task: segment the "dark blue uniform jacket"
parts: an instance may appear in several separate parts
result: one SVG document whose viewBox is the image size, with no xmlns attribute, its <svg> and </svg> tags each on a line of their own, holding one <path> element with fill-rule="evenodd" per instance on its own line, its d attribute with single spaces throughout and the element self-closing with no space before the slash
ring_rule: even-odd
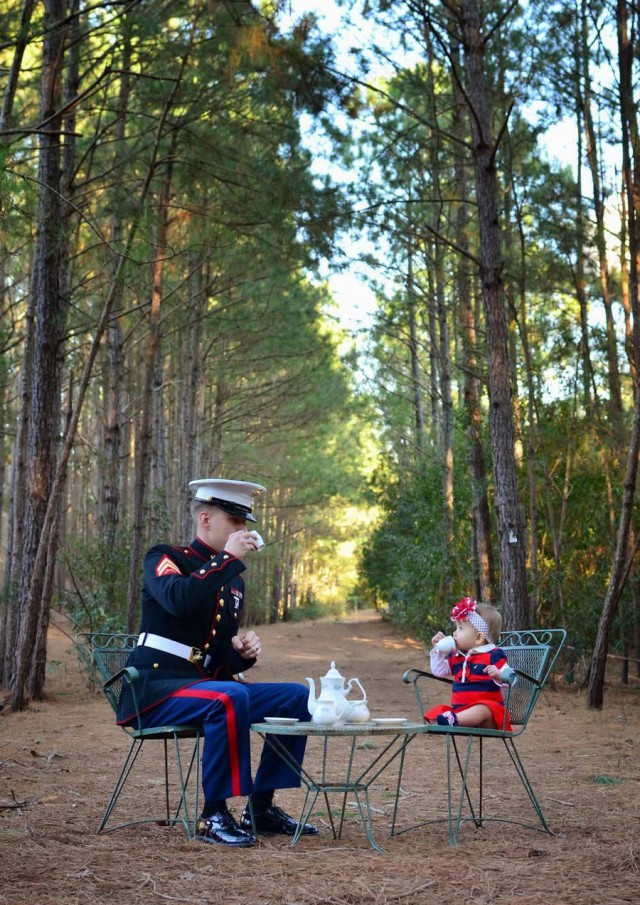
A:
<svg viewBox="0 0 640 905">
<path fill-rule="evenodd" d="M 135 683 L 136 695 L 141 714 L 179 689 L 199 681 L 210 679 L 231 680 L 233 675 L 254 665 L 255 659 L 242 659 L 231 646 L 231 638 L 238 633 L 244 602 L 244 583 L 240 575 L 245 569 L 243 562 L 225 551 L 215 552 L 197 537 L 189 546 L 156 545 L 145 556 L 142 596 L 141 633 L 148 632 L 201 650 L 206 658 L 201 664 L 149 647 L 137 647 L 130 656 L 127 665 L 136 667 L 140 677 Z M 136 716 L 130 686 L 125 683 L 119 705 L 117 721 L 124 724 Z"/>
</svg>

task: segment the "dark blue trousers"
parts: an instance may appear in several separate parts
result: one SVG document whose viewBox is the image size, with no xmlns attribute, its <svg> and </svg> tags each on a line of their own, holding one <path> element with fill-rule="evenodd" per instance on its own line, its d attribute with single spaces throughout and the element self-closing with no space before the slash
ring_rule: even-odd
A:
<svg viewBox="0 0 640 905">
<path fill-rule="evenodd" d="M 307 706 L 309 688 L 298 683 L 248 683 L 212 681 L 195 682 L 181 689 L 143 714 L 144 727 L 186 723 L 203 725 L 202 780 L 205 802 L 281 788 L 300 786 L 300 777 L 268 745 L 264 743 L 255 779 L 251 778 L 250 725 L 271 716 L 294 717 L 307 722 L 310 718 Z M 295 761 L 301 764 L 304 756 L 306 738 L 280 736 Z"/>
</svg>

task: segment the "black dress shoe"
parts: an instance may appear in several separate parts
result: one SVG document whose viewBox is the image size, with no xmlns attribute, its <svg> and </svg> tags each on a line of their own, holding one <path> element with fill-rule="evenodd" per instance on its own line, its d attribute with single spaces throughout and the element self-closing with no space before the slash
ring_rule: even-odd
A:
<svg viewBox="0 0 640 905">
<path fill-rule="evenodd" d="M 196 840 L 203 842 L 228 846 L 247 847 L 257 844 L 256 838 L 249 823 L 249 832 L 240 827 L 234 817 L 226 808 L 207 817 L 199 817 L 197 824 Z"/>
<path fill-rule="evenodd" d="M 254 816 L 257 833 L 261 835 L 282 835 L 293 836 L 300 825 L 280 808 L 272 804 L 263 812 Z M 245 808 L 242 814 L 240 825 L 243 829 L 251 831 L 252 827 L 249 809 Z M 302 824 L 301 835 L 318 835 L 318 828 L 310 824 Z"/>
</svg>

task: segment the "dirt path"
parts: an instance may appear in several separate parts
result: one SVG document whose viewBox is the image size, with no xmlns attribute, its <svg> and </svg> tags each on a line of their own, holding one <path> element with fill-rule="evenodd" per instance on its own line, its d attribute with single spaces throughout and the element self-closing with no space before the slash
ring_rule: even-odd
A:
<svg viewBox="0 0 640 905">
<path fill-rule="evenodd" d="M 376 835 L 387 851 L 379 855 L 369 848 L 358 825 L 350 819 L 340 840 L 333 840 L 322 810 L 314 817 L 323 830 L 318 838 L 304 839 L 292 850 L 285 839 L 268 839 L 255 848 L 236 852 L 188 842 L 182 830 L 150 826 L 97 836 L 95 830 L 125 754 L 126 742 L 101 694 L 88 689 L 67 638 L 55 627 L 51 633 L 48 698 L 22 714 L 0 712 L 0 902 L 14 905 L 171 903 L 243 905 L 288 905 L 433 902 L 476 903 L 636 903 L 640 897 L 640 692 L 608 690 L 604 713 L 591 713 L 574 690 L 547 691 L 519 746 L 550 824 L 559 835 L 553 837 L 502 824 L 490 824 L 488 829 L 464 828 L 457 850 L 449 846 L 443 824 L 389 839 L 392 776 L 383 781 L 373 798 Z M 253 674 L 261 680 L 319 678 L 334 658 L 345 677 L 358 676 L 367 690 L 373 715 L 417 715 L 411 694 L 400 678 L 406 667 L 423 663 L 421 646 L 384 622 L 362 615 L 358 621 L 306 623 L 261 627 L 265 656 Z M 425 812 L 444 813 L 442 740 L 417 738 L 408 752 L 401 815 L 409 823 Z M 502 806 L 524 813 L 528 808 L 500 746 L 488 747 L 489 779 L 486 790 L 487 811 L 500 796 Z M 152 757 L 142 764 L 135 798 L 125 804 L 134 814 L 157 788 L 159 759 Z M 279 802 L 295 813 L 302 799 L 298 790 L 282 793 Z M 307 758 L 318 757 L 310 744 Z"/>
</svg>

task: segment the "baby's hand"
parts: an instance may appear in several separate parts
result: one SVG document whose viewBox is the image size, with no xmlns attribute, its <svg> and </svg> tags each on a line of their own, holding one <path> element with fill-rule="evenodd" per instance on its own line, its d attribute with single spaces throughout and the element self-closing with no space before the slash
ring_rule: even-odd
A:
<svg viewBox="0 0 640 905">
<path fill-rule="evenodd" d="M 501 673 L 499 669 L 494 665 L 489 665 L 485 668 L 484 672 L 489 675 L 493 679 L 499 681 L 501 680 Z"/>
<path fill-rule="evenodd" d="M 432 637 L 431 642 L 434 647 L 441 639 L 445 637 L 444 633 L 440 630 L 437 634 Z"/>
</svg>

